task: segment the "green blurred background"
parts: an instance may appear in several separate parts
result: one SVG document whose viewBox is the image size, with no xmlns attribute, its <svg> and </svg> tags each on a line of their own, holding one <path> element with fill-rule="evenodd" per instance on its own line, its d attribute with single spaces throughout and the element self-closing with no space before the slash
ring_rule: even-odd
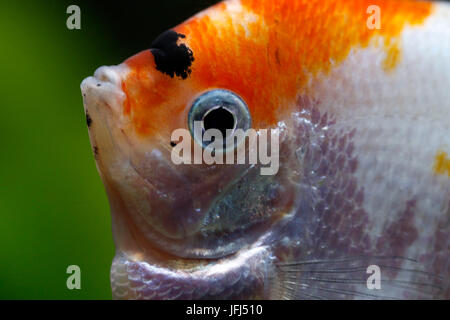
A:
<svg viewBox="0 0 450 320">
<path fill-rule="evenodd" d="M 108 202 L 91 153 L 79 85 L 84 78 L 92 74 L 98 66 L 118 64 L 128 57 L 147 48 L 157 35 L 217 1 L 211 0 L 124 1 L 117 3 L 105 1 L 22 1 L 0 0 L 0 9 L 0 233 L 0 299 L 111 299 L 109 269 L 114 254 Z M 74 3 L 81 8 L 81 30 L 68 30 L 66 8 Z M 81 267 L 81 290 L 68 290 L 66 268 L 73 264 Z"/>
<path fill-rule="evenodd" d="M 82 80 L 93 73 L 98 66 L 118 64 L 131 55 L 147 48 L 155 37 L 165 30 L 181 22 L 215 1 L 172 0 L 163 2 L 129 0 L 116 4 L 105 1 L 24 1 L 1 0 L 0 5 L 0 144 L 0 299 L 111 299 L 109 271 L 114 252 L 108 202 L 91 152 L 79 86 Z M 67 6 L 75 4 L 81 8 L 81 30 L 67 30 Z M 73 264 L 81 267 L 81 290 L 68 290 L 66 268 Z"/>
</svg>

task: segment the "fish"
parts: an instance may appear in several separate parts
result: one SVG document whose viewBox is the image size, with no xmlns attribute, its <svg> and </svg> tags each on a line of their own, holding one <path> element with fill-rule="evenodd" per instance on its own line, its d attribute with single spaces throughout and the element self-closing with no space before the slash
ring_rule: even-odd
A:
<svg viewBox="0 0 450 320">
<path fill-rule="evenodd" d="M 109 200 L 116 253 L 111 266 L 111 286 L 113 299 L 171 300 L 227 299 L 449 299 L 450 189 L 450 6 L 443 2 L 367 0 L 226 0 L 211 6 L 145 44 L 144 50 L 115 66 L 102 66 L 82 82 L 81 88 L 91 143 L 97 167 Z M 271 174 L 263 174 L 263 157 L 251 143 L 251 137 L 265 141 L 279 167 Z M 220 156 L 234 154 L 238 150 L 249 152 L 243 162 L 219 163 Z M 197 159 L 213 157 L 214 163 L 186 161 L 197 151 Z M 237 132 L 253 132 L 239 141 Z M 208 132 L 213 132 L 209 140 L 196 139 Z M 250 163 L 249 158 L 256 155 L 258 162 Z M 225 145 L 219 138 L 234 142 Z"/>
</svg>

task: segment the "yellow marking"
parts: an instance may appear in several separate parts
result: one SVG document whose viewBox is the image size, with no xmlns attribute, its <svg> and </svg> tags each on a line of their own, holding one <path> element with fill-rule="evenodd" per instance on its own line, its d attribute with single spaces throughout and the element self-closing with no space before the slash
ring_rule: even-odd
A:
<svg viewBox="0 0 450 320">
<path fill-rule="evenodd" d="M 433 169 L 433 170 L 435 174 L 443 175 L 447 174 L 448 177 L 450 177 L 450 158 L 446 152 L 442 151 L 438 151 L 437 155 L 436 153 Z"/>
<path fill-rule="evenodd" d="M 401 54 L 402 54 L 400 46 L 399 41 L 395 39 L 391 39 L 393 40 L 389 40 L 385 41 L 385 47 L 387 51 L 387 55 L 384 61 L 383 62 L 383 68 L 386 72 L 390 72 L 394 70 L 395 68 L 399 63 L 401 59 Z"/>
</svg>

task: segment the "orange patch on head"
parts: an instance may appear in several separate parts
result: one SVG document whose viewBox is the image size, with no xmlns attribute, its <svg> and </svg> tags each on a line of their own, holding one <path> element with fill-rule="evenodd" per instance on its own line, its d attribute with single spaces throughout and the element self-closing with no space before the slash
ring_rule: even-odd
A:
<svg viewBox="0 0 450 320">
<path fill-rule="evenodd" d="M 179 83 L 174 79 L 157 71 L 153 55 L 149 49 L 132 57 L 125 62 L 130 67 L 130 71 L 125 81 L 122 82 L 122 89 L 127 97 L 124 103 L 124 114 L 130 117 L 137 132 L 142 135 L 149 135 L 162 128 L 166 124 L 170 122 L 174 112 L 179 112 L 185 106 L 179 104 L 173 105 L 174 101 L 170 99 L 173 93 L 179 90 Z M 169 109 L 168 102 L 172 103 Z"/>
<path fill-rule="evenodd" d="M 443 175 L 447 174 L 448 177 L 450 177 L 450 158 L 448 154 L 446 152 L 442 151 L 438 151 L 435 157 L 433 169 L 433 172 L 438 175 Z"/>
<path fill-rule="evenodd" d="M 173 30 L 187 36 L 182 40 L 194 53 L 191 77 L 185 80 L 173 79 L 156 71 L 150 53 L 144 58 L 133 58 L 126 62 L 133 70 L 126 81 L 126 88 L 132 88 L 127 83 L 139 81 L 132 77 L 148 73 L 159 79 L 153 79 L 153 86 L 142 85 L 127 108 L 133 113 L 133 120 L 143 128 L 141 134 L 151 134 L 156 128 L 146 127 L 144 123 L 157 115 L 165 114 L 164 108 L 169 108 L 171 114 L 180 111 L 199 94 L 209 89 L 218 88 L 228 89 L 240 95 L 249 106 L 254 126 L 257 130 L 277 123 L 290 104 L 295 105 L 296 97 L 302 90 L 306 92 L 308 84 L 313 77 L 327 73 L 346 58 L 352 49 L 368 47 L 372 39 L 381 36 L 384 40 L 382 44 L 386 52 L 386 59 L 383 66 L 386 71 L 392 71 L 401 59 L 400 35 L 405 26 L 421 24 L 431 14 L 432 4 L 423 2 L 376 0 L 348 0 L 344 1 L 326 0 L 280 0 L 274 1 L 243 0 L 221 3 L 179 26 Z M 368 13 L 366 8 L 375 4 L 381 8 L 381 30 L 370 30 L 367 26 Z M 141 63 L 140 59 L 145 59 L 147 63 Z"/>
</svg>

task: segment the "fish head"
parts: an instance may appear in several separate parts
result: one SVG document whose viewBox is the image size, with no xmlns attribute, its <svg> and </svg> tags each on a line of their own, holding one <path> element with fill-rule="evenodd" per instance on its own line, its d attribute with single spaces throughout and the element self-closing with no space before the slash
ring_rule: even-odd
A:
<svg viewBox="0 0 450 320">
<path fill-rule="evenodd" d="M 291 214 L 293 209 L 297 171 L 290 170 L 291 166 L 279 166 L 269 174 L 262 174 L 265 165 L 249 161 L 250 154 L 259 151 L 251 148 L 250 137 L 238 142 L 247 161 L 238 164 L 236 147 L 216 151 L 225 160 L 231 152 L 237 160 L 231 164 L 218 164 L 194 163 L 197 159 L 195 148 L 200 149 L 202 161 L 206 146 L 194 136 L 194 120 L 199 121 L 204 132 L 208 115 L 213 128 L 245 131 L 252 128 L 257 142 L 262 130 L 272 129 L 282 162 L 297 161 L 287 135 L 287 124 L 282 120 L 267 119 L 258 107 L 262 99 L 254 94 L 251 70 L 231 76 L 226 68 L 202 70 L 209 63 L 208 58 L 196 53 L 197 49 L 191 49 L 187 30 L 176 29 L 166 32 L 153 42 L 150 49 L 137 54 L 118 66 L 100 68 L 81 84 L 91 141 L 99 171 L 108 194 L 112 212 L 114 237 L 118 254 L 128 260 L 168 269 L 189 269 L 203 267 L 204 272 L 219 260 L 227 261 L 232 269 L 237 264 L 232 261 L 239 258 L 242 263 L 252 260 L 255 265 L 263 255 L 265 260 L 271 257 L 260 241 L 271 232 L 273 225 Z M 181 154 L 173 152 L 183 143 L 188 143 L 191 163 L 177 163 L 176 158 Z M 181 141 L 175 133 L 181 129 L 188 133 Z M 272 141 L 270 131 L 265 137 L 270 150 Z M 256 296 L 262 293 L 254 290 L 251 295 Z M 270 102 L 281 99 L 274 95 Z M 263 264 L 265 274 L 269 264 Z M 233 81 L 240 76 L 241 82 Z M 216 277 L 214 271 L 209 278 Z"/>
<path fill-rule="evenodd" d="M 400 5 L 383 7 L 391 22 L 379 33 L 366 29 L 365 2 L 352 1 L 338 5 L 326 0 L 323 10 L 315 11 L 314 1 L 298 1 L 299 7 L 289 8 L 293 2 L 283 0 L 283 10 L 253 1 L 231 1 L 220 3 L 158 37 L 148 49 L 113 67 L 102 67 L 81 83 L 91 142 L 111 206 L 116 254 L 110 274 L 114 298 L 148 299 L 227 298 L 328 298 L 439 297 L 448 292 L 448 285 L 438 274 L 447 272 L 450 192 L 446 171 L 445 117 L 439 116 L 448 106 L 448 94 L 443 88 L 432 93 L 418 82 L 419 71 L 430 67 L 427 46 L 437 45 L 433 39 L 449 37 L 441 28 L 448 14 L 446 6 L 420 33 L 425 44 L 416 48 L 412 33 L 406 22 L 421 24 L 430 13 L 430 4 L 405 2 Z M 258 142 L 265 141 L 277 164 L 275 170 L 263 175 L 265 162 L 249 162 L 252 155 L 264 158 L 248 136 L 229 147 L 219 143 L 210 158 L 235 154 L 241 145 L 247 159 L 242 163 L 207 163 L 205 155 L 211 146 L 196 135 L 196 121 L 201 134 L 209 128 L 222 132 L 253 129 Z M 386 270 L 386 290 L 377 295 L 366 288 L 366 268 L 374 265 Z M 447 63 L 429 75 L 425 79 L 449 83 Z M 343 37 L 329 26 L 346 27 L 344 17 L 356 16 Z M 440 149 L 441 153 L 440 175 L 433 168 L 433 160 Z M 436 49 L 433 58 L 444 62 L 445 52 Z M 397 40 L 405 45 L 404 58 L 401 62 Z M 434 137 L 424 148 L 423 135 Z M 301 25 L 289 13 L 297 12 Z M 393 154 L 401 154 L 403 158 L 397 161 Z M 412 135 L 413 130 L 421 130 L 422 134 Z M 420 96 L 411 96 L 410 92 L 420 92 Z"/>
</svg>

